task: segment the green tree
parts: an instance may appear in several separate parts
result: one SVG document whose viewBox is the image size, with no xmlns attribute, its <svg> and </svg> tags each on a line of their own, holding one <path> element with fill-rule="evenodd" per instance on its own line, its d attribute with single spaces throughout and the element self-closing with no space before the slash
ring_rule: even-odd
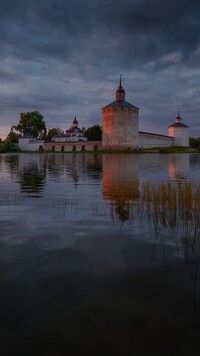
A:
<svg viewBox="0 0 200 356">
<path fill-rule="evenodd" d="M 46 141 L 50 141 L 53 136 L 56 135 L 60 135 L 64 134 L 64 131 L 58 128 L 51 128 L 53 129 L 49 129 L 47 135 L 46 133 L 46 137 L 44 138 Z"/>
<path fill-rule="evenodd" d="M 91 127 L 90 127 L 85 131 L 85 135 L 88 139 L 89 140 L 94 140 L 94 141 L 98 140 L 102 140 L 102 129 L 100 125 L 95 125 Z"/>
<path fill-rule="evenodd" d="M 14 132 L 13 132 L 12 128 L 10 132 L 11 133 L 9 133 L 4 141 L 4 142 L 8 142 L 17 144 L 19 140 L 19 138 L 21 135 Z"/>
<path fill-rule="evenodd" d="M 195 139 L 197 138 L 189 138 L 189 145 L 190 147 L 195 149 L 196 148 L 200 148 L 200 139 L 199 138 Z"/>
<path fill-rule="evenodd" d="M 15 144 L 10 142 L 2 142 L 4 143 L 0 143 L 0 153 L 15 152 L 19 152 L 20 150 L 18 146 L 18 145 Z"/>
<path fill-rule="evenodd" d="M 14 126 L 15 130 L 18 131 L 23 134 L 25 129 L 28 127 L 30 128 L 30 133 L 31 131 L 32 135 L 36 137 L 36 138 L 46 132 L 46 125 L 42 115 L 37 111 L 33 111 L 35 112 L 20 113 L 20 118 L 19 122 L 17 126 Z"/>
</svg>

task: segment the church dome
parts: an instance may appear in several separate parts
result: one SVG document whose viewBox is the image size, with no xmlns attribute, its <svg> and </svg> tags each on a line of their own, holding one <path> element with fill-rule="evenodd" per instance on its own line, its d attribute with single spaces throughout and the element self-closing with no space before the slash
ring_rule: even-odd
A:
<svg viewBox="0 0 200 356">
<path fill-rule="evenodd" d="M 182 120 L 178 112 L 178 116 L 176 118 L 175 123 L 169 126 L 168 127 L 168 128 L 172 127 L 177 128 L 189 128 L 189 127 L 181 122 Z"/>
<path fill-rule="evenodd" d="M 74 125 L 78 125 L 78 120 L 77 122 L 76 115 L 75 117 L 72 124 Z"/>
</svg>

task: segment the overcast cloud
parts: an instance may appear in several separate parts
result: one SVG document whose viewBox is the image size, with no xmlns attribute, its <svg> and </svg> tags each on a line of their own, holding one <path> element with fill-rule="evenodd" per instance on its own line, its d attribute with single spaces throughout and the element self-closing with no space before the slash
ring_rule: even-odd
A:
<svg viewBox="0 0 200 356">
<path fill-rule="evenodd" d="M 43 115 L 48 127 L 59 127 L 67 130 L 75 114 L 81 127 L 96 124 L 101 124 L 101 108 L 113 100 L 120 73 L 123 73 L 123 85 L 127 94 L 125 99 L 140 108 L 140 130 L 167 134 L 167 125 L 172 124 L 179 110 L 184 123 L 190 126 L 190 136 L 200 136 L 200 97 L 199 93 L 200 83 L 200 0 L 85 0 L 0 0 L 0 96 L 1 100 L 0 111 L 0 138 L 8 133 L 10 126 L 18 122 L 20 112 L 38 110 Z"/>
</svg>

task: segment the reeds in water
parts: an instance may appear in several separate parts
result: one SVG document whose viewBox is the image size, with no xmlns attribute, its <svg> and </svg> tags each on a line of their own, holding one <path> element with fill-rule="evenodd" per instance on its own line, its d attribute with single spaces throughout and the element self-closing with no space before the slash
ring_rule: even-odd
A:
<svg viewBox="0 0 200 356">
<path fill-rule="evenodd" d="M 149 182 L 143 184 L 141 188 L 141 209 L 145 210 L 146 216 L 158 223 L 163 227 L 174 229 L 179 228 L 180 223 L 184 225 L 185 229 L 190 228 L 198 228 L 200 224 L 200 183 L 193 184 L 189 181 L 179 183 L 175 183 L 169 182 L 156 184 Z"/>
<path fill-rule="evenodd" d="M 171 181 L 156 183 L 158 184 L 148 181 L 141 185 L 139 191 L 137 183 L 132 184 L 124 186 L 119 192 L 113 191 L 110 195 L 110 202 L 111 212 L 113 220 L 118 217 L 121 221 L 137 219 L 141 224 L 148 225 L 150 231 L 154 238 L 162 238 L 162 243 L 164 237 L 173 238 L 179 248 L 184 249 L 184 253 L 188 252 L 192 250 L 191 246 L 199 251 L 198 254 L 200 256 L 200 182 L 196 183 L 192 183 L 191 181 L 185 181 L 176 183 Z"/>
</svg>

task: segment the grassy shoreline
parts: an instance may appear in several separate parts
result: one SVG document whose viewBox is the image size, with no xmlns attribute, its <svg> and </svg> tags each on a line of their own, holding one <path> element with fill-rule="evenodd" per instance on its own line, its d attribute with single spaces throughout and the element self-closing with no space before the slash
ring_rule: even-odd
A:
<svg viewBox="0 0 200 356">
<path fill-rule="evenodd" d="M 47 154 L 53 153 L 58 154 L 70 154 L 72 153 L 77 154 L 81 154 L 86 153 L 86 154 L 90 153 L 97 154 L 103 154 L 101 153 L 108 154 L 146 154 L 151 153 L 158 154 L 181 153 L 200 153 L 200 149 L 195 149 L 187 147 L 184 147 L 172 146 L 170 147 L 160 147 L 148 148 L 140 149 L 135 151 L 127 150 L 115 150 L 117 151 L 109 150 L 99 150 L 93 151 L 95 150 L 75 151 L 53 151 L 49 150 L 33 151 L 14 151 L 0 152 L 0 154 L 14 153 L 17 154 L 25 153 L 30 154 L 30 153 Z"/>
</svg>

